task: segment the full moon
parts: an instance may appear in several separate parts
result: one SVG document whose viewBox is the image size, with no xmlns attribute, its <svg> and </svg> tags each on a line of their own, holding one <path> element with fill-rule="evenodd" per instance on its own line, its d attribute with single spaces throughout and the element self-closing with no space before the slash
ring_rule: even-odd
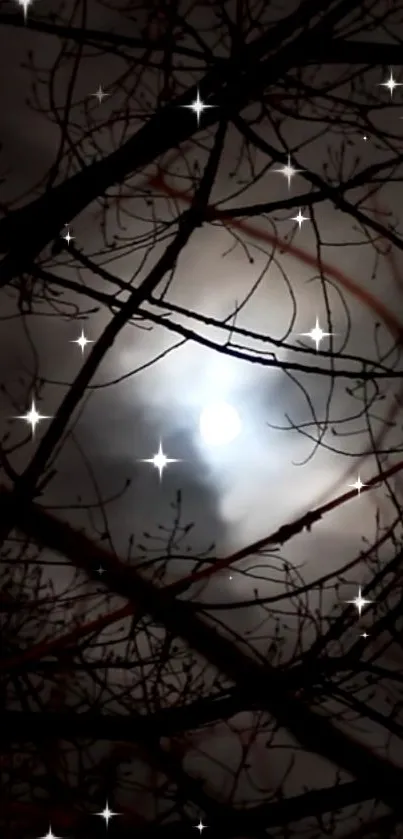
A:
<svg viewBox="0 0 403 839">
<path fill-rule="evenodd" d="M 228 444 L 234 440 L 239 434 L 241 430 L 241 421 L 237 412 L 234 407 L 227 403 L 215 403 L 205 408 L 202 412 L 200 418 L 200 430 L 201 436 L 205 443 L 212 446 Z"/>
</svg>

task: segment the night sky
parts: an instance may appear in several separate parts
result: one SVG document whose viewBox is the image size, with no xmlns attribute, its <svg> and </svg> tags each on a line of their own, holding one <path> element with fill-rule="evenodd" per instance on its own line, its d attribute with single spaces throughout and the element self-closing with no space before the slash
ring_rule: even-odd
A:
<svg viewBox="0 0 403 839">
<path fill-rule="evenodd" d="M 193 585 L 185 596 L 222 632 L 229 627 L 264 661 L 294 663 L 345 609 L 351 619 L 356 606 L 346 606 L 401 550 L 401 485 L 398 473 L 361 494 L 354 486 L 358 478 L 365 484 L 400 462 L 402 447 L 401 333 L 403 317 L 401 234 L 402 89 L 385 86 L 389 78 L 403 82 L 396 51 L 402 33 L 401 12 L 386 3 L 367 4 L 389 20 L 374 27 L 354 3 L 323 38 L 370 41 L 375 53 L 348 63 L 295 59 L 271 85 L 256 81 L 247 103 L 238 109 L 233 88 L 226 105 L 224 80 L 201 117 L 179 105 L 196 83 L 201 85 L 214 60 L 228 59 L 230 39 L 241 39 L 239 66 L 249 71 L 241 47 L 314 3 L 267 4 L 178 4 L 174 44 L 197 51 L 200 57 L 172 56 L 167 26 L 155 4 L 77 2 L 58 6 L 39 0 L 26 10 L 6 1 L 0 11 L 0 241 L 4 257 L 19 252 L 25 263 L 0 290 L 0 412 L 2 432 L 2 487 L 11 492 L 14 474 L 26 471 L 71 386 L 111 320 L 162 257 L 204 173 L 219 123 L 228 122 L 208 205 L 216 209 L 215 219 L 199 224 L 149 299 L 144 299 L 108 349 L 68 423 L 30 497 L 161 587 L 263 538 L 315 508 L 351 491 L 351 497 L 284 544 L 250 556 Z M 285 796 L 335 784 L 334 762 L 302 751 L 284 728 L 274 738 L 275 760 L 267 762 L 267 721 L 262 712 L 255 717 L 257 735 L 246 760 L 241 754 L 239 731 L 253 719 L 247 702 L 244 713 L 204 731 L 203 752 L 193 743 L 181 766 L 208 781 L 209 794 L 229 806 L 255 804 L 273 797 L 280 782 Z M 187 123 L 188 140 L 149 161 L 72 215 L 67 200 L 64 219 L 30 262 L 31 217 L 18 221 L 16 242 L 10 239 L 9 217 L 117 150 L 152 120 L 162 133 L 167 119 Z M 55 595 L 54 615 L 63 614 L 56 633 L 125 602 L 95 568 L 76 578 L 72 563 L 44 545 L 32 562 Z M 113 809 L 130 808 L 154 823 L 153 794 L 163 813 L 168 807 L 142 756 L 135 755 L 129 769 L 132 786 L 118 773 L 110 792 Z M 128 618 L 90 649 L 91 661 L 105 653 L 147 658 L 151 648 L 162 657 L 161 627 L 155 624 L 152 644 L 145 628 L 137 629 L 135 652 L 125 647 Z M 344 730 L 397 764 L 403 760 L 398 730 L 385 754 L 387 731 L 347 704 Z M 390 601 L 374 590 L 384 605 L 353 620 L 330 653 L 344 654 L 367 631 L 372 653 L 383 648 L 382 631 L 371 643 L 371 624 L 397 603 L 399 563 Z M 236 412 L 240 426 L 234 439 L 214 444 L 200 432 L 202 412 L 225 402 Z M 89 712 L 130 713 L 130 701 L 117 698 L 115 684 L 129 686 L 127 670 L 113 675 L 112 697 L 91 705 L 87 676 L 82 677 Z M 22 563 L 11 568 L 16 531 L 3 533 L 2 591 L 21 584 Z M 123 44 L 110 55 L 88 34 L 86 47 L 71 35 L 72 29 L 137 39 L 138 46 Z M 376 659 L 384 668 L 401 661 L 399 625 Z M 195 658 L 199 670 L 188 699 L 209 695 L 211 676 Z M 50 683 L 40 689 L 33 676 L 38 705 L 28 703 L 29 712 L 52 710 Z M 401 702 L 401 685 L 392 684 L 393 702 L 375 689 L 374 707 L 380 713 Z M 62 707 L 77 711 L 80 677 L 62 688 Z M 351 810 L 331 828 L 331 835 L 350 836 L 358 823 Z M 208 812 L 193 804 L 186 817 L 179 807 L 172 812 L 180 820 L 210 823 Z M 75 800 L 79 809 L 103 805 L 103 787 Z M 43 416 L 34 433 L 22 420 L 33 400 Z M 337 722 L 341 697 L 335 693 L 322 699 L 327 716 Z M 6 685 L 6 705 L 12 711 L 25 710 L 13 683 Z M 390 527 L 388 539 L 339 577 L 336 572 L 374 545 Z M 85 753 L 91 766 L 111 749 L 100 741 Z M 148 707 L 132 687 L 135 712 L 150 713 L 158 706 L 155 694 Z M 309 820 L 286 835 L 325 836 Z M 150 461 L 160 447 L 170 460 L 161 476 Z M 256 147 L 240 130 L 245 122 L 268 146 Z M 326 334 L 317 349 L 309 334 L 317 322 Z M 30 836 L 26 828 L 7 825 L 4 836 Z M 73 757 L 63 782 L 77 789 Z M 49 626 L 39 620 L 34 643 L 49 636 Z M 281 170 L 290 154 L 295 173 L 289 182 Z M 55 835 L 67 836 L 68 822 L 54 820 Z M 50 820 L 35 813 L 35 826 L 45 834 Z M 46 208 L 33 215 L 33 225 L 48 224 Z M 391 66 L 377 48 L 391 43 Z M 235 791 L 231 785 L 241 761 L 246 761 Z M 176 705 L 186 700 L 186 688 L 174 691 Z M 312 585 L 299 601 L 291 589 Z M 370 803 L 359 810 L 365 821 L 373 816 Z M 89 342 L 83 350 L 75 343 L 83 330 Z M 49 31 L 53 25 L 70 27 L 70 35 Z M 32 791 L 22 792 L 19 801 L 38 801 Z M 261 22 L 247 34 L 249 13 Z M 19 653 L 29 644 L 21 628 Z M 164 47 L 148 48 L 153 39 L 163 38 Z M 282 654 L 271 658 L 273 638 Z M 300 210 L 307 219 L 300 225 L 293 219 Z M 323 588 L 314 581 L 335 574 Z M 171 703 L 161 688 L 160 707 Z M 99 88 L 107 94 L 100 103 L 94 95 Z M 282 779 L 292 756 L 296 766 Z M 261 204 L 264 210 L 235 212 Z M 115 819 L 109 832 L 119 835 Z"/>
</svg>

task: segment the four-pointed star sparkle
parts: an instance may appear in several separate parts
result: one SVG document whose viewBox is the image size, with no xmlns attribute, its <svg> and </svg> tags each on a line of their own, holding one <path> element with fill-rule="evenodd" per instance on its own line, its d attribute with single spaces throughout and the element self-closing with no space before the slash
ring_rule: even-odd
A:
<svg viewBox="0 0 403 839">
<path fill-rule="evenodd" d="M 32 4 L 33 0 L 17 0 L 18 6 L 22 7 L 25 21 L 27 20 L 27 14 L 29 6 Z"/>
<path fill-rule="evenodd" d="M 366 485 L 363 483 L 362 482 L 360 477 L 359 475 L 357 479 L 354 484 L 349 484 L 350 487 L 357 490 L 358 494 L 360 494 L 362 487 L 363 489 Z"/>
<path fill-rule="evenodd" d="M 287 179 L 288 185 L 288 189 L 290 189 L 291 183 L 292 178 L 298 173 L 304 170 L 294 168 L 291 163 L 291 158 L 289 154 L 288 156 L 287 164 L 284 164 L 282 167 L 272 170 L 283 175 Z"/>
<path fill-rule="evenodd" d="M 195 825 L 195 828 L 198 829 L 200 834 L 202 833 L 202 832 L 206 827 L 201 820 L 200 820 L 198 825 Z"/>
<path fill-rule="evenodd" d="M 49 828 L 48 832 L 45 836 L 41 837 L 38 837 L 38 839 L 59 839 L 59 837 L 57 837 L 53 834 L 51 826 L 49 826 Z"/>
<path fill-rule="evenodd" d="M 162 447 L 162 443 L 160 441 L 159 449 L 157 453 L 151 458 L 147 459 L 142 459 L 142 462 L 152 464 L 159 472 L 160 479 L 161 481 L 163 471 L 167 465 L 171 463 L 175 463 L 179 462 L 177 459 L 167 458 L 163 451 Z"/>
<path fill-rule="evenodd" d="M 395 88 L 399 86 L 402 86 L 403 83 L 396 82 L 393 76 L 392 70 L 391 69 L 389 78 L 385 83 L 381 83 L 377 86 L 383 86 L 389 89 L 391 98 L 393 97 L 393 93 Z"/>
<path fill-rule="evenodd" d="M 74 343 L 75 343 L 80 346 L 83 355 L 86 345 L 94 342 L 90 339 L 87 339 L 85 335 L 83 329 L 81 333 L 81 335 L 76 339 L 69 342 Z"/>
<path fill-rule="evenodd" d="M 299 229 L 301 229 L 301 227 L 304 221 L 309 220 L 309 217 L 305 217 L 301 212 L 301 208 L 300 207 L 297 216 L 291 218 L 291 220 L 295 221 L 298 225 Z"/>
<path fill-rule="evenodd" d="M 121 814 L 111 811 L 109 808 L 108 802 L 107 800 L 104 810 L 100 812 L 95 814 L 103 818 L 105 821 L 107 828 L 111 818 L 115 816 L 119 816 Z"/>
<path fill-rule="evenodd" d="M 330 337 L 333 333 L 324 332 L 321 328 L 319 324 L 318 318 L 316 318 L 315 328 L 314 326 L 309 332 L 305 333 L 300 333 L 301 336 L 305 337 L 309 337 L 315 344 L 317 352 L 321 341 L 326 337 Z"/>
<path fill-rule="evenodd" d="M 19 415 L 14 418 L 18 419 L 23 420 L 31 426 L 32 436 L 34 436 L 36 427 L 38 423 L 42 420 L 47 419 L 52 419 L 52 416 L 42 415 L 37 411 L 34 399 L 33 398 L 30 410 L 24 415 Z"/>
<path fill-rule="evenodd" d="M 198 127 L 200 124 L 200 116 L 204 110 L 209 109 L 215 107 L 214 105 L 207 104 L 203 102 L 200 98 L 199 90 L 197 90 L 197 96 L 195 100 L 191 103 L 183 106 L 182 107 L 192 110 L 196 114 Z"/>
<path fill-rule="evenodd" d="M 93 97 L 97 98 L 99 104 L 102 104 L 103 99 L 109 96 L 110 94 L 104 91 L 101 84 L 98 88 L 95 93 L 91 94 Z"/>
<path fill-rule="evenodd" d="M 70 241 L 74 240 L 75 237 L 73 235 L 72 237 L 68 228 L 66 234 L 62 237 L 67 243 L 68 246 L 70 243 Z"/>
<path fill-rule="evenodd" d="M 373 601 L 367 599 L 362 597 L 362 590 L 360 585 L 358 591 L 358 595 L 353 600 L 345 601 L 346 603 L 354 605 L 357 609 L 359 616 L 361 616 L 363 609 L 367 605 L 373 602 Z"/>
</svg>

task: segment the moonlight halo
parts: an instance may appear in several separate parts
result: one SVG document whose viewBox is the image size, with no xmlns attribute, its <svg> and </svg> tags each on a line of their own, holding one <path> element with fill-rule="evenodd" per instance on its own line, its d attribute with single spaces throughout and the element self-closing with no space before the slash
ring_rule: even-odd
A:
<svg viewBox="0 0 403 839">
<path fill-rule="evenodd" d="M 201 413 L 199 425 L 201 437 L 206 444 L 210 446 L 216 446 L 225 445 L 233 441 L 240 433 L 242 428 L 242 424 L 238 413 L 234 407 L 228 403 L 224 402 L 217 402 L 207 406 Z"/>
</svg>

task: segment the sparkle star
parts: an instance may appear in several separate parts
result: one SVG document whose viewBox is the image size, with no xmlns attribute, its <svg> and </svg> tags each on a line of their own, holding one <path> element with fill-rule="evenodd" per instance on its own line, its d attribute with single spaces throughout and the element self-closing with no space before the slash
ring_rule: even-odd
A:
<svg viewBox="0 0 403 839">
<path fill-rule="evenodd" d="M 32 4 L 33 0 L 17 0 L 18 5 L 23 9 L 24 19 L 26 22 L 27 18 L 27 14 L 29 6 Z"/>
<path fill-rule="evenodd" d="M 321 341 L 326 337 L 330 337 L 333 333 L 324 332 L 321 328 L 317 317 L 316 320 L 315 327 L 310 330 L 310 332 L 304 333 L 299 334 L 304 337 L 309 337 L 315 344 L 317 352 Z"/>
<path fill-rule="evenodd" d="M 357 490 L 358 494 L 360 494 L 362 488 L 363 488 L 366 486 L 361 480 L 359 475 L 357 479 L 354 484 L 349 484 L 350 487 Z"/>
<path fill-rule="evenodd" d="M 204 110 L 209 109 L 215 107 L 214 105 L 205 104 L 200 98 L 199 90 L 197 90 L 197 96 L 195 100 L 191 103 L 187 105 L 181 106 L 191 110 L 196 114 L 198 127 L 200 124 L 200 116 Z"/>
<path fill-rule="evenodd" d="M 392 70 L 391 69 L 389 78 L 385 83 L 381 83 L 377 86 L 383 86 L 389 89 L 391 98 L 393 97 L 393 93 L 395 88 L 399 86 L 402 86 L 403 83 L 400 83 L 396 82 L 393 76 Z"/>
<path fill-rule="evenodd" d="M 100 812 L 95 814 L 103 818 L 105 821 L 107 828 L 111 818 L 115 816 L 119 816 L 121 814 L 111 811 L 109 808 L 108 802 L 107 801 L 104 810 Z"/>
<path fill-rule="evenodd" d="M 70 243 L 70 241 L 74 240 L 75 237 L 71 236 L 69 229 L 67 229 L 67 233 L 62 237 L 67 243 L 68 246 Z"/>
<path fill-rule="evenodd" d="M 96 98 L 97 98 L 99 104 L 101 105 L 104 98 L 108 97 L 110 94 L 106 93 L 103 89 L 101 84 L 99 86 L 96 92 L 90 95 L 92 96 Z"/>
<path fill-rule="evenodd" d="M 23 420 L 31 426 L 32 436 L 34 436 L 36 427 L 41 420 L 48 419 L 52 419 L 51 416 L 44 415 L 40 415 L 36 408 L 35 402 L 36 401 L 32 400 L 31 409 L 24 415 L 19 415 L 14 418 L 18 419 Z"/>
<path fill-rule="evenodd" d="M 177 459 L 167 458 L 163 452 L 162 445 L 160 441 L 159 449 L 157 453 L 151 458 L 147 459 L 142 459 L 142 462 L 152 464 L 159 472 L 160 479 L 161 481 L 163 471 L 167 465 L 171 463 L 175 463 L 179 462 Z"/>
<path fill-rule="evenodd" d="M 76 339 L 69 342 L 74 343 L 75 343 L 79 345 L 83 355 L 86 345 L 94 342 L 91 340 L 86 338 L 83 330 L 82 329 L 81 335 Z"/>
<path fill-rule="evenodd" d="M 291 220 L 295 221 L 298 225 L 299 229 L 301 229 L 301 227 L 304 221 L 309 220 L 309 217 L 305 217 L 301 212 L 301 209 L 299 209 L 297 216 L 291 218 Z"/>
<path fill-rule="evenodd" d="M 49 826 L 49 828 L 48 832 L 45 836 L 41 837 L 38 837 L 38 839 L 60 839 L 53 834 L 51 826 Z"/>
<path fill-rule="evenodd" d="M 358 591 L 358 595 L 354 599 L 349 601 L 345 601 L 346 603 L 354 605 L 357 609 L 359 615 L 360 617 L 365 606 L 373 602 L 373 601 L 367 599 L 362 597 L 362 590 L 360 585 Z"/>
<path fill-rule="evenodd" d="M 201 820 L 200 820 L 198 825 L 195 826 L 195 829 L 198 829 L 200 834 L 202 833 L 202 832 L 206 827 L 207 826 L 203 824 Z"/>
<path fill-rule="evenodd" d="M 285 164 L 281 167 L 277 169 L 272 170 L 285 176 L 288 183 L 288 189 L 290 189 L 292 179 L 295 175 L 304 170 L 296 169 L 291 165 L 291 158 L 289 154 L 288 156 L 287 164 Z"/>
<path fill-rule="evenodd" d="M 363 639 L 367 639 L 370 636 L 365 632 L 363 633 L 362 633 L 360 637 L 365 638 Z"/>
</svg>

